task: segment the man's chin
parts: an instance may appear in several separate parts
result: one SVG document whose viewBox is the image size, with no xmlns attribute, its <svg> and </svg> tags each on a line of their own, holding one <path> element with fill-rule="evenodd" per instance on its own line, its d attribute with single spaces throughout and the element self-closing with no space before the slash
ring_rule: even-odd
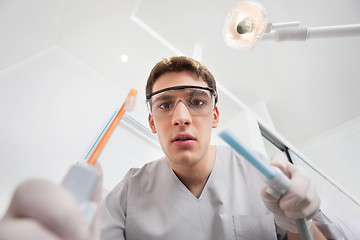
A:
<svg viewBox="0 0 360 240">
<path fill-rule="evenodd" d="M 170 159 L 169 160 L 174 164 L 182 166 L 190 166 L 194 165 L 199 162 L 199 159 L 196 159 L 192 157 L 188 157 L 184 156 L 182 157 L 174 157 Z"/>
<path fill-rule="evenodd" d="M 174 149 L 176 150 L 168 153 L 170 154 L 166 154 L 171 163 L 180 166 L 191 166 L 197 164 L 200 160 L 201 158 L 195 149 L 191 148 L 190 148 L 186 150 L 184 149 L 179 151 L 179 149 Z"/>
</svg>

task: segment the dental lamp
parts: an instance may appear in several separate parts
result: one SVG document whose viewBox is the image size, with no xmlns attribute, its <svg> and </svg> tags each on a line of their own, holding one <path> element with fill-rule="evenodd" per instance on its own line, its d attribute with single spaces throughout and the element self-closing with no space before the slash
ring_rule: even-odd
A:
<svg viewBox="0 0 360 240">
<path fill-rule="evenodd" d="M 309 39 L 316 38 L 343 37 L 360 36 L 360 24 L 341 25 L 337 26 L 311 27 L 300 26 L 299 22 L 290 22 L 273 24 L 269 22 L 265 8 L 258 2 L 250 0 L 243 0 L 234 5 L 227 15 L 223 30 L 223 36 L 226 43 L 229 46 L 239 50 L 248 50 L 255 46 L 258 41 L 263 40 L 273 40 L 278 42 L 287 41 L 305 41 Z"/>
</svg>

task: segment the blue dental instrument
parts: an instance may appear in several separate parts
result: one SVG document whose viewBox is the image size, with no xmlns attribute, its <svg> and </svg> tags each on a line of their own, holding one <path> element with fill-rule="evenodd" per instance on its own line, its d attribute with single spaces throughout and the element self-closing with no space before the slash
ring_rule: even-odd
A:
<svg viewBox="0 0 360 240">
<path fill-rule="evenodd" d="M 219 136 L 237 152 L 241 155 L 246 159 L 266 177 L 266 182 L 269 187 L 265 191 L 274 197 L 274 198 L 279 199 L 284 194 L 285 194 L 290 187 L 291 184 L 290 181 L 284 173 L 278 168 L 274 166 L 267 165 L 257 156 L 246 147 L 239 138 L 236 137 L 230 130 L 226 129 L 219 133 Z M 297 219 L 296 223 L 300 236 L 301 240 L 312 240 L 308 227 L 307 227 L 305 219 Z"/>
</svg>

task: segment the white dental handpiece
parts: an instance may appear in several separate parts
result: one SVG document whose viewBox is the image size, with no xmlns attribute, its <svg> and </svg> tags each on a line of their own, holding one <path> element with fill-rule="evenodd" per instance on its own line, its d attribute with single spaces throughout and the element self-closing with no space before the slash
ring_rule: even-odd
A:
<svg viewBox="0 0 360 240">
<path fill-rule="evenodd" d="M 266 178 L 266 182 L 269 187 L 265 191 L 274 197 L 274 198 L 279 199 L 284 194 L 285 194 L 290 187 L 291 184 L 289 179 L 287 177 L 279 168 L 265 164 L 261 159 L 252 152 L 242 143 L 240 139 L 235 136 L 230 130 L 227 129 L 219 133 L 219 136 L 227 143 L 236 151 L 246 159 L 263 174 Z M 308 227 L 307 227 L 305 219 L 297 219 L 296 223 L 300 236 L 301 240 L 312 240 Z"/>
<path fill-rule="evenodd" d="M 75 198 L 79 204 L 82 212 L 89 226 L 95 214 L 97 209 L 97 203 L 90 201 L 90 199 L 95 189 L 99 179 L 100 175 L 97 169 L 92 165 L 84 163 L 80 163 L 71 167 L 67 173 L 61 184 L 65 188 L 72 193 Z"/>
</svg>

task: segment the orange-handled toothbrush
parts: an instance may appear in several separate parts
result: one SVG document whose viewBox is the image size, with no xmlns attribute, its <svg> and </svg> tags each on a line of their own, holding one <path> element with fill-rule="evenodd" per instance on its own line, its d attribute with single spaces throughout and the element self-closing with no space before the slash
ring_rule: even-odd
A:
<svg viewBox="0 0 360 240">
<path fill-rule="evenodd" d="M 121 108 L 114 118 L 113 120 L 104 134 L 102 138 L 94 150 L 92 154 L 88 160 L 88 164 L 95 165 L 96 162 L 99 155 L 106 144 L 111 135 L 120 121 L 125 112 L 129 110 L 132 110 L 135 104 L 135 98 L 137 93 L 137 89 L 131 89 Z"/>
</svg>

